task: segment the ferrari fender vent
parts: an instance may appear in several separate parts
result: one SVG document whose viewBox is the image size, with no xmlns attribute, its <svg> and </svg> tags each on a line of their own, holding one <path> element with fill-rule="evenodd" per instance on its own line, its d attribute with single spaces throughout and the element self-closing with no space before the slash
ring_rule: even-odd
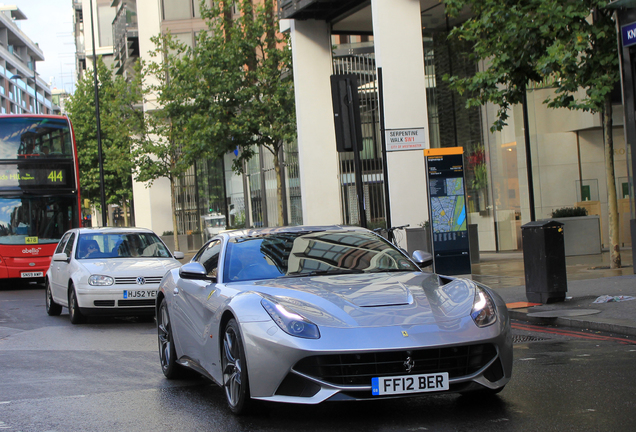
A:
<svg viewBox="0 0 636 432">
<path fill-rule="evenodd" d="M 342 385 L 370 385 L 373 377 L 395 376 L 409 374 L 419 374 L 449 372 L 449 378 L 460 377 L 476 373 L 498 355 L 495 346 L 491 344 L 476 344 L 464 346 L 364 353 L 323 355 L 307 357 L 298 362 L 293 369 L 299 372 L 333 384 Z"/>
<path fill-rule="evenodd" d="M 500 359 L 497 359 L 484 373 L 485 378 L 492 382 L 496 382 L 504 377 L 504 371 Z"/>
<path fill-rule="evenodd" d="M 137 299 L 129 300 L 131 299 L 127 299 L 125 300 L 118 300 L 118 306 L 123 307 L 128 307 L 151 306 L 155 306 L 155 299 L 143 299 L 135 300 Z"/>
<path fill-rule="evenodd" d="M 302 397 L 312 397 L 320 390 L 320 386 L 295 374 L 291 371 L 285 378 L 276 391 L 276 395 Z"/>
<path fill-rule="evenodd" d="M 115 300 L 96 300 L 93 302 L 95 307 L 114 307 L 115 305 Z"/>
</svg>

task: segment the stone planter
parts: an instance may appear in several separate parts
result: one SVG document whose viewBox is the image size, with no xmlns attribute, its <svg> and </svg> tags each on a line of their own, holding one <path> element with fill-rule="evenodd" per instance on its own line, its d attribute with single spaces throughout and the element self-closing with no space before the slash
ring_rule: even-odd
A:
<svg viewBox="0 0 636 432">
<path fill-rule="evenodd" d="M 592 215 L 592 216 L 567 217 L 563 218 L 551 218 L 554 220 L 563 223 L 565 248 L 565 256 L 573 256 L 598 254 L 602 253 L 601 244 L 600 217 Z"/>
<path fill-rule="evenodd" d="M 188 251 L 197 251 L 202 247 L 203 243 L 203 235 L 200 233 L 196 234 L 192 234 L 187 236 L 187 243 Z"/>
<path fill-rule="evenodd" d="M 161 236 L 161 238 L 164 242 L 170 251 L 175 252 L 174 238 L 172 234 L 168 236 Z M 178 237 L 179 241 L 180 251 L 187 251 L 189 246 L 188 239 L 188 235 L 179 235 Z"/>
</svg>

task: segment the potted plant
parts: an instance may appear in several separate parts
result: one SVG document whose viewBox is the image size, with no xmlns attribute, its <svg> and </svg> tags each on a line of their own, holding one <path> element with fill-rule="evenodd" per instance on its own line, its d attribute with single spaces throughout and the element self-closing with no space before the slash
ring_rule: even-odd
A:
<svg viewBox="0 0 636 432">
<path fill-rule="evenodd" d="M 588 216 L 587 209 L 580 207 L 565 207 L 552 211 L 552 219 L 563 223 L 565 250 L 565 255 L 570 256 L 600 254 L 601 250 L 600 216 Z"/>
</svg>

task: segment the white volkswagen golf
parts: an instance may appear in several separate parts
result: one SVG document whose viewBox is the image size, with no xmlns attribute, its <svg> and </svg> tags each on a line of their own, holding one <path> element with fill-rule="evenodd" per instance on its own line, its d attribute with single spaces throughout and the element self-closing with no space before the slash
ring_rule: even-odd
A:
<svg viewBox="0 0 636 432">
<path fill-rule="evenodd" d="M 184 258 L 184 253 L 176 251 L 172 254 L 158 236 L 151 230 L 139 228 L 81 228 L 70 230 L 64 234 L 57 247 L 46 275 L 46 310 L 49 315 L 59 315 L 64 307 L 68 307 L 70 320 L 73 324 L 84 323 L 87 315 L 133 316 L 154 315 L 157 291 L 160 281 L 169 270 L 180 267 L 181 263 L 176 260 Z"/>
</svg>

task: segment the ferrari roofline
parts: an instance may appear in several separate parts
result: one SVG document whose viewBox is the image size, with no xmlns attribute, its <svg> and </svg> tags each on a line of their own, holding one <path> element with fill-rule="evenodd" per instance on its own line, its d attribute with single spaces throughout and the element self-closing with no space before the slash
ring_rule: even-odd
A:
<svg viewBox="0 0 636 432">
<path fill-rule="evenodd" d="M 271 227 L 272 228 L 253 228 L 225 231 L 222 232 L 218 235 L 224 235 L 230 238 L 243 237 L 256 237 L 276 234 L 293 233 L 306 233 L 324 231 L 367 231 L 367 229 L 355 226 L 335 225 L 301 225 L 299 226 Z"/>
</svg>

